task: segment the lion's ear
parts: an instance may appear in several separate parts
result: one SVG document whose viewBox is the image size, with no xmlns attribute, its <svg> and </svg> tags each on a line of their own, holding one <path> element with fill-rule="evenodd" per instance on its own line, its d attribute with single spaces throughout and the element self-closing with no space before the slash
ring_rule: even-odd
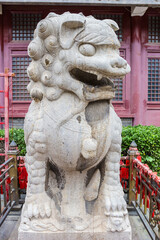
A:
<svg viewBox="0 0 160 240">
<path fill-rule="evenodd" d="M 118 24 L 114 21 L 110 19 L 106 19 L 102 21 L 104 22 L 108 25 L 115 31 L 119 30 L 119 28 Z"/>
<path fill-rule="evenodd" d="M 76 15 L 66 15 L 61 24 L 60 29 L 59 35 L 60 39 L 60 43 L 61 47 L 65 49 L 69 49 L 72 45 L 77 35 L 84 29 L 85 19 L 83 16 L 75 14 Z"/>
</svg>

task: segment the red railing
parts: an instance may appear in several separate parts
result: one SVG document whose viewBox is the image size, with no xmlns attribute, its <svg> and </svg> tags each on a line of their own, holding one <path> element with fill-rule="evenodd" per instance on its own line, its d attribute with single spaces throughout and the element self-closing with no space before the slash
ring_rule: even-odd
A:
<svg viewBox="0 0 160 240">
<path fill-rule="evenodd" d="M 120 162 L 121 166 L 120 171 L 120 178 L 124 191 L 124 192 L 128 194 L 128 203 L 133 205 L 137 211 L 141 219 L 149 233 L 152 239 L 156 239 L 156 240 L 160 239 L 160 178 L 157 173 L 152 171 L 147 164 L 142 164 L 140 154 L 138 151 L 137 146 L 133 141 L 128 151 L 128 156 L 122 157 Z"/>
<path fill-rule="evenodd" d="M 160 239 L 160 177 L 156 175 L 158 174 L 156 172 L 152 172 L 148 166 L 149 165 L 141 163 L 138 159 L 133 159 L 132 172 L 132 173 L 130 181 L 132 181 L 134 186 L 132 190 L 134 194 L 134 199 L 132 199 L 134 206 L 139 208 L 144 215 L 146 219 L 154 230 L 155 230 L 155 234 L 157 237 L 157 239 Z"/>
<path fill-rule="evenodd" d="M 4 221 L 14 205 L 19 203 L 18 187 L 17 174 L 17 157 L 18 151 L 13 151 L 9 150 L 8 153 L 8 159 L 4 163 L 0 165 L 0 187 L 2 187 L 0 195 L 0 227 Z"/>
</svg>

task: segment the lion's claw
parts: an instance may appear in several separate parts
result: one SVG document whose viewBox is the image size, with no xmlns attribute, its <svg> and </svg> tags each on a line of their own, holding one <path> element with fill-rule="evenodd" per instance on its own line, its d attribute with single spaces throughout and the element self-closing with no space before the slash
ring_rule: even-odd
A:
<svg viewBox="0 0 160 240">
<path fill-rule="evenodd" d="M 24 214 L 26 217 L 31 218 L 36 217 L 34 218 L 42 217 L 40 218 L 48 217 L 48 219 L 51 215 L 51 200 L 45 192 L 37 194 L 33 194 L 28 197 L 27 196 L 26 202 Z"/>
<path fill-rule="evenodd" d="M 105 210 L 104 212 L 108 219 L 108 229 L 113 232 L 116 231 L 121 231 L 125 229 L 129 226 L 128 223 L 127 206 L 127 205 L 122 195 L 115 191 L 108 193 L 108 196 L 105 196 Z"/>
</svg>

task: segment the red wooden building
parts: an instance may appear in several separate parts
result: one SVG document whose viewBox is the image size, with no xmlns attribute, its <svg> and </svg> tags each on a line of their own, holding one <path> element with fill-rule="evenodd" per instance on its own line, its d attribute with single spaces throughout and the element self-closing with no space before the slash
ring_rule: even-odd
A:
<svg viewBox="0 0 160 240">
<path fill-rule="evenodd" d="M 117 86 L 117 90 L 115 98 L 113 102 L 116 111 L 123 121 L 124 125 L 135 125 L 139 124 L 160 126 L 160 0 L 150 0 L 148 6 L 148 0 L 134 0 L 130 1 L 124 0 L 102 0 L 64 1 L 56 0 L 50 1 L 40 0 L 20 1 L 22 0 L 13 1 L 5 0 L 7 1 L 0 0 L 0 72 L 3 72 L 6 66 L 17 75 L 10 84 L 12 91 L 12 96 L 10 93 L 10 116 L 13 121 L 13 126 L 22 127 L 24 117 L 30 103 L 30 98 L 27 92 L 26 87 L 29 81 L 26 72 L 30 59 L 27 54 L 27 47 L 33 36 L 33 32 L 38 21 L 45 17 L 51 11 L 60 14 L 66 11 L 75 12 L 82 12 L 86 15 L 92 15 L 97 18 L 101 19 L 108 18 L 115 20 L 121 29 L 117 32 L 121 44 L 120 53 L 127 61 L 131 67 L 131 73 L 126 76 L 123 80 L 119 79 L 114 80 Z M 2 79 L 0 79 L 0 91 L 4 88 Z M 0 118 L 4 118 L 3 109 L 0 113 Z M 1 105 L 3 105 L 3 97 L 1 94 L 0 99 Z"/>
</svg>

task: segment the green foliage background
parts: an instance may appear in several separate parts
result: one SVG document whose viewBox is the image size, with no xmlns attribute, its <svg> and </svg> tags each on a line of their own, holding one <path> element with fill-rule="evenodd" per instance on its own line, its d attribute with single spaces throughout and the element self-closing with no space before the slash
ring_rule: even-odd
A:
<svg viewBox="0 0 160 240">
<path fill-rule="evenodd" d="M 148 164 L 151 170 L 157 172 L 159 176 L 160 174 L 160 127 L 152 126 L 146 126 L 138 125 L 133 127 L 129 126 L 127 127 L 123 127 L 122 136 L 122 155 L 127 155 L 127 151 L 130 145 L 133 140 L 136 142 L 137 146 L 142 158 L 142 162 Z"/>
<path fill-rule="evenodd" d="M 122 155 L 125 156 L 127 155 L 127 149 L 128 151 L 130 145 L 133 140 L 137 143 L 138 150 L 140 151 L 142 158 L 142 162 L 148 164 L 151 169 L 156 172 L 160 175 L 160 127 L 150 126 L 146 126 L 139 125 L 137 126 L 131 127 L 133 126 L 123 127 L 122 134 Z M 17 144 L 20 151 L 20 155 L 24 156 L 26 152 L 26 148 L 24 140 L 24 130 L 22 129 L 10 129 L 9 133 L 10 139 L 11 142 L 13 138 L 14 140 Z M 4 135 L 4 130 L 0 130 L 0 136 L 3 137 Z"/>
<path fill-rule="evenodd" d="M 9 135 L 10 143 L 13 139 L 15 141 L 20 151 L 19 155 L 22 156 L 24 156 L 26 153 L 26 147 L 24 139 L 24 130 L 22 129 L 17 129 L 13 128 L 15 129 L 10 129 L 9 131 Z M 0 129 L 0 137 L 4 137 L 4 130 Z"/>
</svg>

